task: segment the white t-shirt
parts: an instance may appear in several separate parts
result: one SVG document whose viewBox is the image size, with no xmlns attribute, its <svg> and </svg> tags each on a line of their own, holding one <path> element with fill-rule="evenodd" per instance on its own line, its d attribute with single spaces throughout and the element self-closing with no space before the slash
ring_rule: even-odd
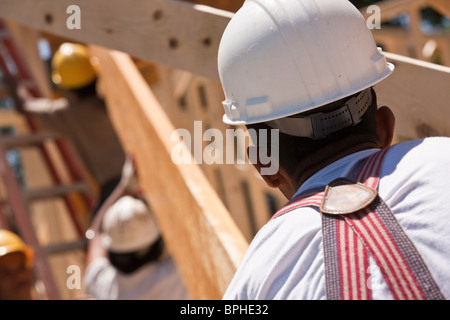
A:
<svg viewBox="0 0 450 320">
<path fill-rule="evenodd" d="M 84 283 L 86 287 L 86 293 L 99 300 L 185 300 L 190 298 L 186 289 L 171 257 L 169 257 L 157 263 L 151 263 L 140 268 L 136 272 L 129 274 L 125 274 L 121 273 L 111 265 L 107 258 L 100 258 L 96 259 L 87 267 L 84 278 Z"/>
<path fill-rule="evenodd" d="M 450 203 L 450 138 L 428 138 L 426 139 L 406 142 L 393 146 L 387 155 L 383 164 L 378 192 L 394 213 L 398 221 L 415 245 L 445 297 L 450 298 Z M 302 207 L 269 221 L 254 238 L 225 294 L 223 299 L 287 299 L 310 300 L 326 299 L 321 226 L 321 218 L 317 207 Z M 348 175 L 352 167 L 360 160 L 379 150 L 372 149 L 362 151 L 343 158 L 321 170 L 311 177 L 300 187 L 297 194 L 316 187 L 323 186 L 337 178 Z M 378 268 L 371 258 L 370 273 L 370 282 L 373 299 L 393 299 Z"/>
</svg>

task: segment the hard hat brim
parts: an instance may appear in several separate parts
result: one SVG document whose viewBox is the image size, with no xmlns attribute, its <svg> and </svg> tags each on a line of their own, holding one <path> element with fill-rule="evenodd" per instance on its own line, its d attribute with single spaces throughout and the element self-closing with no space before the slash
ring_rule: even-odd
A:
<svg viewBox="0 0 450 320">
<path fill-rule="evenodd" d="M 243 125 L 259 123 L 280 119 L 312 110 L 345 98 L 352 95 L 371 87 L 384 80 L 394 71 L 395 67 L 392 63 L 387 62 L 387 68 L 379 77 L 372 81 L 370 83 L 341 94 L 332 99 L 329 99 L 325 101 L 315 103 L 309 106 L 304 106 L 300 107 L 296 106 L 292 107 L 290 112 L 284 112 L 283 114 L 275 115 L 271 114 L 264 117 L 254 118 L 250 120 L 231 120 L 225 113 L 222 120 L 225 124 L 232 125 Z"/>
<path fill-rule="evenodd" d="M 34 253 L 31 247 L 21 244 L 11 244 L 13 245 L 3 246 L 4 250 L 0 250 L 0 257 L 10 254 L 15 253 L 22 253 L 25 255 L 26 259 L 26 263 L 27 267 L 32 267 L 34 260 Z"/>
</svg>

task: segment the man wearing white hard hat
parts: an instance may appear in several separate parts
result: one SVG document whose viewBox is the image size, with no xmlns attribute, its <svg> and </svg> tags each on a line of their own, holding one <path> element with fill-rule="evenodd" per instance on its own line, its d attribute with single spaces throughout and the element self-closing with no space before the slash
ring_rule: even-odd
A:
<svg viewBox="0 0 450 320">
<path fill-rule="evenodd" d="M 395 70 L 377 47 L 362 15 L 348 0 L 247 0 L 231 20 L 223 34 L 218 53 L 219 74 L 226 99 L 223 104 L 225 111 L 224 122 L 231 125 L 244 125 L 256 133 L 254 141 L 255 148 L 278 149 L 279 171 L 264 175 L 265 164 L 255 161 L 254 165 L 269 186 L 280 189 L 289 201 L 255 236 L 223 299 L 450 299 L 450 275 L 447 267 L 450 262 L 450 212 L 448 208 L 450 169 L 450 139 L 439 137 L 392 144 L 395 120 L 392 111 L 386 106 L 378 108 L 374 85 L 388 77 Z M 262 134 L 269 135 L 279 133 L 278 144 L 260 144 Z M 274 141 L 266 136 L 262 141 Z"/>
<path fill-rule="evenodd" d="M 136 300 L 140 299 L 153 300 L 178 300 L 187 299 L 188 295 L 180 276 L 173 261 L 166 251 L 163 240 L 155 220 L 144 201 L 134 197 L 127 195 L 122 197 L 109 207 L 102 218 L 102 233 L 94 237 L 91 241 L 88 254 L 87 265 L 84 281 L 87 293 L 96 299 L 109 300 Z"/>
</svg>

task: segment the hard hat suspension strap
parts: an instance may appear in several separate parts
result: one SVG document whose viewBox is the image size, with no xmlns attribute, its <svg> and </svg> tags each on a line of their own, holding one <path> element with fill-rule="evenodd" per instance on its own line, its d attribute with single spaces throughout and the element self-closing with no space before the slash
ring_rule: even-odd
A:
<svg viewBox="0 0 450 320">
<path fill-rule="evenodd" d="M 269 121 L 267 123 L 271 128 L 278 129 L 283 133 L 294 136 L 311 138 L 316 140 L 324 138 L 330 134 L 350 126 L 354 126 L 360 122 L 363 116 L 368 109 L 372 102 L 372 92 L 370 88 L 360 92 L 357 96 L 350 99 L 341 107 L 330 112 L 322 112 L 313 114 L 305 117 L 295 116 Z"/>
</svg>

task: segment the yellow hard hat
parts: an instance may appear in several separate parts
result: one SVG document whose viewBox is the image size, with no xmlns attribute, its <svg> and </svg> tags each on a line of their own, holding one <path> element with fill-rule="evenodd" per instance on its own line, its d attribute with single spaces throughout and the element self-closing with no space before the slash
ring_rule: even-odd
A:
<svg viewBox="0 0 450 320">
<path fill-rule="evenodd" d="M 52 59 L 52 81 L 58 86 L 65 89 L 77 89 L 85 86 L 93 82 L 96 77 L 96 71 L 91 61 L 90 56 L 86 47 L 80 44 L 68 43 L 63 43 L 55 53 Z"/>
<path fill-rule="evenodd" d="M 32 249 L 23 242 L 19 236 L 12 232 L 7 230 L 2 229 L 0 232 L 0 257 L 10 253 L 18 252 L 22 252 L 26 257 L 28 267 L 31 267 L 33 263 L 33 253 Z"/>
</svg>

